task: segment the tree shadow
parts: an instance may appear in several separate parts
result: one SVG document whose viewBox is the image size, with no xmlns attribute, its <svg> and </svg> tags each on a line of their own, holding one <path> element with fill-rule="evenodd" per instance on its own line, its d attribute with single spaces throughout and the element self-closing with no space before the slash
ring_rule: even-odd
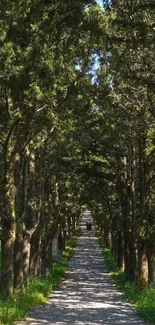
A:
<svg viewBox="0 0 155 325">
<path fill-rule="evenodd" d="M 122 293 L 118 291 L 109 275 L 106 264 L 105 265 L 97 237 L 96 239 L 94 228 L 88 232 L 85 228 L 85 224 L 88 216 L 91 216 L 87 213 L 82 220 L 81 229 L 81 235 L 74 251 L 74 255 L 69 264 L 69 272 L 62 284 L 61 288 L 57 289 L 54 293 L 49 295 L 48 303 L 31 309 L 30 316 L 25 325 L 39 325 L 43 324 L 52 325 L 97 325 L 101 324 L 108 325 L 144 325 L 145 323 L 136 315 L 135 310 L 129 303 L 127 303 Z"/>
</svg>

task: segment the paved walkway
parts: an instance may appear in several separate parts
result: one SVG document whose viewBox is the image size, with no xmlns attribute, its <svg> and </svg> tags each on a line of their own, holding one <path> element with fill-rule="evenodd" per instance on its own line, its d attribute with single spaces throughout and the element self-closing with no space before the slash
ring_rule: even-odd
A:
<svg viewBox="0 0 155 325">
<path fill-rule="evenodd" d="M 74 256 L 70 262 L 69 268 L 69 272 L 65 281 L 62 282 L 62 287 L 49 296 L 49 300 L 46 304 L 36 307 L 31 310 L 30 317 L 24 323 L 24 325 L 39 325 L 43 324 L 48 325 L 110 325 L 146 325 L 136 314 L 134 310 L 129 303 L 126 302 L 123 296 L 114 286 L 102 257 L 100 248 L 94 230 L 88 232 L 85 228 L 85 222 L 89 216 L 87 211 L 84 215 L 81 226 L 82 232 L 76 247 Z"/>
</svg>

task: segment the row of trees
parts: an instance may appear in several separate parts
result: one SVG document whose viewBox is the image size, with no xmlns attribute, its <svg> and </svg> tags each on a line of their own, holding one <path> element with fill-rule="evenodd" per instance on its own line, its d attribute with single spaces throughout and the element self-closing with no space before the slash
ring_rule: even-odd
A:
<svg viewBox="0 0 155 325">
<path fill-rule="evenodd" d="M 101 142 L 98 142 L 100 150 L 100 171 L 102 175 L 98 182 L 98 192 L 97 199 L 93 205 L 93 213 L 104 233 L 106 244 L 111 247 L 119 267 L 124 267 L 126 280 L 135 281 L 140 288 L 154 281 L 155 269 L 154 257 L 155 251 L 155 172 L 154 165 L 155 161 L 154 138 L 155 119 L 154 102 L 154 62 L 153 58 L 155 53 L 154 36 L 154 21 L 155 7 L 152 1 L 116 1 L 105 3 L 104 14 L 108 22 L 105 51 L 102 47 L 101 58 L 101 64 L 98 77 L 101 91 L 98 95 L 98 103 L 103 129 L 99 128 Z M 105 84 L 109 85 L 107 94 L 103 92 Z M 95 151 L 96 157 L 99 153 Z"/>
<path fill-rule="evenodd" d="M 94 94 L 91 80 L 90 67 L 93 63 L 93 54 L 97 45 L 97 36 L 100 32 L 102 18 L 99 8 L 91 1 L 52 1 L 28 0 L 20 1 L 1 1 L 1 15 L 0 80 L 0 162 L 0 175 L 2 180 L 0 190 L 1 220 L 1 248 L 2 254 L 1 277 L 1 290 L 12 296 L 14 289 L 24 289 L 25 284 L 29 283 L 29 277 L 35 277 L 39 275 L 46 275 L 47 271 L 51 267 L 52 257 L 52 239 L 61 232 L 65 241 L 66 232 L 69 237 L 74 232 L 77 221 L 81 213 L 81 197 L 84 185 L 77 167 L 80 157 L 79 131 L 81 120 L 90 114 L 89 109 L 92 105 Z"/>
<path fill-rule="evenodd" d="M 1 17 L 0 80 L 0 174 L 2 181 L 0 185 L 2 263 L 1 270 L 1 289 L 12 296 L 14 289 L 23 289 L 29 278 L 44 275 L 51 266 L 52 260 L 51 250 L 53 238 L 61 231 L 65 242 L 66 233 L 71 234 L 81 213 L 83 203 L 88 205 L 104 234 L 107 245 L 111 247 L 119 266 L 125 268 L 126 281 L 136 281 L 140 287 L 154 280 L 154 214 L 155 208 L 154 159 L 154 72 L 154 4 L 150 1 L 103 1 L 104 11 L 93 1 L 51 1 L 30 0 L 18 1 L 2 1 Z"/>
</svg>

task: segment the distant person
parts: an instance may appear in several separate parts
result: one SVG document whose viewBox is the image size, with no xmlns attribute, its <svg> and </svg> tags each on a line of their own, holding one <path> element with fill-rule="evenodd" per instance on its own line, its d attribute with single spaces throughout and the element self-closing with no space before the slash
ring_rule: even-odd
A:
<svg viewBox="0 0 155 325">
<path fill-rule="evenodd" d="M 87 220 L 86 225 L 87 230 L 91 230 L 92 225 L 91 222 L 92 221 L 88 221 Z"/>
</svg>

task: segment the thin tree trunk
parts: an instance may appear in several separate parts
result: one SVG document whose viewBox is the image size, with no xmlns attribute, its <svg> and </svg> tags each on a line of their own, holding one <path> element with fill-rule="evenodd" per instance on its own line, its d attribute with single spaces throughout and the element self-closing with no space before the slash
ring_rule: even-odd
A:
<svg viewBox="0 0 155 325">
<path fill-rule="evenodd" d="M 23 265 L 23 224 L 20 219 L 21 215 L 21 189 L 20 185 L 21 179 L 21 157 L 19 153 L 17 151 L 16 156 L 16 158 L 14 172 L 14 182 L 16 190 L 15 201 L 16 220 L 17 224 L 16 229 L 16 236 L 14 250 L 14 285 L 16 289 L 19 289 L 24 290 L 24 286 Z"/>
<path fill-rule="evenodd" d="M 47 276 L 49 271 L 48 257 L 47 250 L 47 246 L 46 244 L 47 242 L 45 238 L 43 241 L 42 239 L 41 255 L 41 276 Z"/>
<path fill-rule="evenodd" d="M 33 233 L 31 238 L 30 247 L 30 269 L 29 267 L 30 276 L 35 278 L 36 277 L 41 274 L 41 268 L 40 270 L 41 262 L 40 264 L 41 256 L 41 236 L 43 232 L 45 225 L 44 219 L 42 214 L 41 211 L 42 210 L 40 207 L 40 219 L 37 227 Z"/>
<path fill-rule="evenodd" d="M 75 216 L 73 214 L 71 218 L 72 222 L 72 224 L 73 236 L 75 233 L 76 223 Z"/>
<path fill-rule="evenodd" d="M 155 249 L 154 245 L 151 244 L 153 243 L 147 243 L 146 254 L 147 254 L 148 268 L 148 283 L 154 282 L 155 280 L 155 259 L 154 261 L 155 257 Z"/>
<path fill-rule="evenodd" d="M 138 274 L 136 282 L 138 287 L 141 289 L 147 286 L 148 282 L 148 270 L 146 254 L 146 243 L 144 239 L 143 238 L 139 238 L 138 245 L 138 267 L 137 274 Z"/>
<path fill-rule="evenodd" d="M 67 217 L 67 226 L 69 238 L 71 235 L 71 220 L 70 213 Z M 68 210 L 67 213 L 69 213 Z"/>
<path fill-rule="evenodd" d="M 29 273 L 30 257 L 30 242 L 33 231 L 31 232 L 30 232 L 25 229 L 24 231 L 24 235 L 23 237 L 24 241 L 22 242 L 24 242 L 23 251 L 23 259 L 24 271 L 23 269 L 24 275 L 24 282 L 26 285 L 27 287 L 29 284 Z"/>
<path fill-rule="evenodd" d="M 100 224 L 100 236 L 102 236 L 103 228 L 103 219 L 101 217 Z"/>
<path fill-rule="evenodd" d="M 142 139 L 140 140 L 139 141 L 139 185 L 140 201 L 140 216 L 141 220 L 143 220 L 144 210 L 144 200 L 145 196 L 144 179 L 144 172 L 143 155 L 143 150 L 145 149 L 143 145 Z"/>
<path fill-rule="evenodd" d="M 13 295 L 14 285 L 14 252 L 15 232 L 15 219 L 12 213 L 12 217 L 8 217 L 7 221 L 2 220 L 2 233 L 1 248 L 2 256 L 1 277 L 1 292 L 3 292 L 8 295 L 11 296 Z M 5 215 L 4 219 L 6 217 L 6 213 Z"/>
<path fill-rule="evenodd" d="M 121 230 L 119 231 L 117 231 L 117 266 L 122 269 L 124 265 L 124 257 L 123 242 L 123 235 Z"/>
<path fill-rule="evenodd" d="M 41 228 L 40 229 L 36 229 L 36 230 L 33 234 L 31 239 L 30 252 L 30 277 L 36 278 L 39 274 L 40 276 L 40 245 L 41 231 L 42 233 Z"/>
<path fill-rule="evenodd" d="M 51 231 L 48 232 L 50 233 L 46 233 L 46 238 L 42 241 L 41 258 L 41 275 L 43 276 L 47 276 L 52 268 L 52 242 L 54 237 L 54 233 L 52 236 Z"/>
<path fill-rule="evenodd" d="M 126 281 L 130 281 L 130 259 L 129 246 L 129 242 L 126 236 L 124 234 L 124 265 L 125 267 L 124 272 Z"/>
<path fill-rule="evenodd" d="M 110 228 L 107 222 L 105 220 L 104 225 L 104 240 L 107 248 L 112 248 L 112 237 L 111 233 Z"/>
<path fill-rule="evenodd" d="M 129 247 L 130 243 L 130 236 L 129 232 L 130 226 L 129 207 L 129 204 L 127 196 L 125 199 L 124 197 L 124 201 L 122 209 L 122 216 L 124 220 L 123 225 L 123 231 L 124 249 L 124 272 L 126 281 L 130 281 L 130 251 Z"/>
<path fill-rule="evenodd" d="M 16 235 L 15 246 L 14 257 L 15 255 L 14 264 L 14 284 L 16 289 L 22 289 L 24 292 L 24 257 L 23 253 L 24 247 L 24 240 L 23 235 L 24 237 L 23 226 L 23 222 L 25 219 L 27 207 L 26 208 L 27 196 L 27 176 L 28 160 L 26 156 L 25 155 L 22 160 L 22 156 L 18 154 L 16 154 L 17 158 L 16 160 L 14 176 L 16 189 L 16 201 L 15 199 L 16 207 L 16 214 L 17 224 Z M 21 164 L 21 158 L 22 162 Z"/>
<path fill-rule="evenodd" d="M 15 192 L 14 179 L 13 174 L 14 176 L 14 156 L 11 158 L 13 159 L 7 158 L 7 154 L 5 151 L 4 156 L 4 172 L 3 185 L 2 183 L 3 189 L 3 202 L 2 219 L 1 217 L 2 225 L 2 238 L 1 242 L 2 250 L 2 255 L 1 278 L 1 292 L 6 292 L 4 293 L 12 297 L 14 288 L 14 252 L 15 232 L 16 228 L 15 211 Z M 11 159 L 8 164 L 8 160 Z"/>
<path fill-rule="evenodd" d="M 130 257 L 129 255 L 130 261 L 130 282 L 135 282 L 136 278 L 136 266 L 137 262 L 136 257 L 136 250 L 135 239 L 133 235 L 134 234 L 131 234 L 129 246 L 129 253 Z"/>
<path fill-rule="evenodd" d="M 113 256 L 117 257 L 117 235 L 115 231 L 113 229 L 112 234 L 112 252 Z"/>
<path fill-rule="evenodd" d="M 131 219 L 130 223 L 131 223 L 130 241 L 129 245 L 130 263 L 130 282 L 135 282 L 136 278 L 136 266 L 137 262 L 136 255 L 136 251 L 135 232 L 135 217 L 136 213 L 135 194 L 135 167 L 134 148 L 132 144 L 131 143 L 130 150 L 130 161 L 131 159 L 130 166 L 131 180 L 130 185 L 129 194 L 131 197 L 130 201 L 131 203 Z M 131 136 L 133 136 L 132 131 L 131 132 Z"/>
<path fill-rule="evenodd" d="M 23 237 L 23 225 L 21 224 L 17 224 L 16 231 L 16 237 L 14 251 L 14 285 L 16 289 L 21 289 L 23 292 L 24 290 L 24 281 L 23 264 L 23 250 L 24 246 Z"/>
</svg>

